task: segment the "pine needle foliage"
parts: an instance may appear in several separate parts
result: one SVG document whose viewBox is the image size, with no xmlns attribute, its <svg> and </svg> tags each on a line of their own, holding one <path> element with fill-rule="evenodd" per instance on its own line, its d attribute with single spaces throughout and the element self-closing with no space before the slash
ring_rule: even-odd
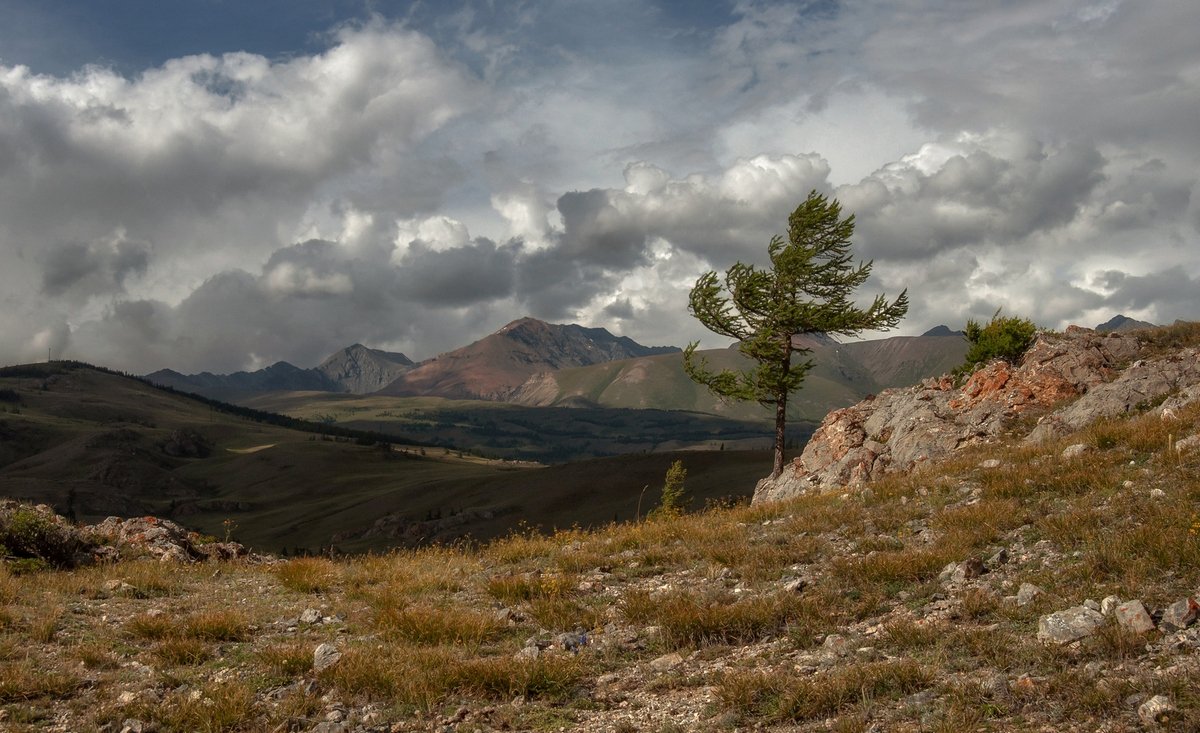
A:
<svg viewBox="0 0 1200 733">
<path fill-rule="evenodd" d="M 776 235 L 767 246 L 772 267 L 764 269 L 738 262 L 726 271 L 723 284 L 713 270 L 701 276 L 691 290 L 688 311 L 713 333 L 739 340 L 739 351 L 757 364 L 746 370 L 710 371 L 707 361 L 694 355 L 699 342 L 691 343 L 684 352 L 684 369 L 690 377 L 721 397 L 742 401 L 755 401 L 776 410 L 774 477 L 783 470 L 787 396 L 800 388 L 813 362 L 806 357 L 812 351 L 794 343 L 795 335 L 822 334 L 853 336 L 867 330 L 885 330 L 896 326 L 908 310 L 907 291 L 890 302 L 880 294 L 866 309 L 854 304 L 853 294 L 870 277 L 872 262 L 854 264 L 850 249 L 855 216 L 841 217 L 841 204 L 814 191 L 789 216 L 788 239 Z"/>
</svg>

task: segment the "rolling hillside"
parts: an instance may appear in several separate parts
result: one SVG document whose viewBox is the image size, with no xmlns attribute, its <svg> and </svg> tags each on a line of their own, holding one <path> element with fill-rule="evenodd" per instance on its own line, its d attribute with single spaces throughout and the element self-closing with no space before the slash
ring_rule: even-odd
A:
<svg viewBox="0 0 1200 733">
<path fill-rule="evenodd" d="M 815 364 L 801 390 L 793 396 L 788 409 L 792 419 L 819 421 L 828 411 L 847 406 L 867 395 L 890 387 L 903 386 L 947 372 L 962 361 L 967 345 L 959 335 L 900 337 L 849 343 L 813 343 L 811 358 Z M 524 384 L 511 399 L 523 405 L 587 405 L 621 408 L 692 410 L 745 420 L 770 419 L 769 410 L 753 404 L 723 402 L 689 379 L 683 371 L 680 354 L 668 354 L 537 374 Z M 735 348 L 699 352 L 715 368 L 744 368 L 746 361 Z"/>
<path fill-rule="evenodd" d="M 507 533 L 521 523 L 548 528 L 598 524 L 634 515 L 644 486 L 658 487 L 673 453 L 610 459 L 605 463 L 536 468 L 474 458 L 435 448 L 396 450 L 387 444 L 367 445 L 258 422 L 221 411 L 211 403 L 153 387 L 139 380 L 77 364 L 55 363 L 1 369 L 0 378 L 0 496 L 50 504 L 63 514 L 87 522 L 110 516 L 158 515 L 219 537 L 229 531 L 241 541 L 266 551 L 336 545 L 346 551 L 365 551 L 467 536 L 485 538 Z M 685 454 L 688 464 L 711 466 L 719 455 L 721 466 L 701 471 L 690 487 L 701 505 L 706 498 L 749 495 L 768 461 L 763 453 L 714 452 Z M 390 523 L 381 531 L 370 531 L 382 517 Z M 657 500 L 652 490 L 644 500 Z"/>
</svg>

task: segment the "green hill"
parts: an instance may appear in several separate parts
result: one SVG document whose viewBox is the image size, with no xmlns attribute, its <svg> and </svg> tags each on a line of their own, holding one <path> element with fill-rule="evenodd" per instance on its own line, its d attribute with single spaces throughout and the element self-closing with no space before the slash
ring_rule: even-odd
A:
<svg viewBox="0 0 1200 733">
<path fill-rule="evenodd" d="M 771 420 L 769 409 L 753 404 L 723 402 L 689 379 L 682 369 L 682 357 L 676 353 L 553 371 L 533 377 L 512 399 L 524 405 L 586 405 L 620 408 L 682 410 L 710 413 L 741 420 Z M 793 396 L 788 406 L 791 419 L 818 422 L 831 410 L 849 406 L 869 394 L 891 387 L 906 386 L 925 378 L 943 374 L 962 362 L 966 344 L 959 336 L 920 336 L 847 343 L 824 343 L 815 345 L 810 357 L 815 364 L 801 390 Z M 745 369 L 747 362 L 734 348 L 698 352 L 715 368 Z"/>
</svg>

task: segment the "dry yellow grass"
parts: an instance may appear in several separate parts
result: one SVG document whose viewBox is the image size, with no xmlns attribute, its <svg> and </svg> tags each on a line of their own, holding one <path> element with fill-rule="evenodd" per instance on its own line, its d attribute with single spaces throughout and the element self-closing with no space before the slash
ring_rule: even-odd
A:
<svg viewBox="0 0 1200 733">
<path fill-rule="evenodd" d="M 0 567 L 0 704 L 14 730 L 36 731 L 65 714 L 83 731 L 138 718 L 164 731 L 256 731 L 304 729 L 326 714 L 330 701 L 377 710 L 387 724 L 436 727 L 458 708 L 492 711 L 476 727 L 502 729 L 671 730 L 670 723 L 627 722 L 662 701 L 693 711 L 701 694 L 716 695 L 704 715 L 722 720 L 710 730 L 779 726 L 800 731 L 1126 729 L 1137 724 L 1130 695 L 1167 694 L 1181 708 L 1180 729 L 1200 725 L 1193 659 L 1158 645 L 1162 634 L 1136 635 L 1110 623 L 1074 647 L 1044 646 L 1035 639 L 1039 615 L 1112 593 L 1160 608 L 1200 588 L 1200 454 L 1173 451 L 1173 440 L 1200 427 L 1199 406 L 1166 423 L 1154 413 L 1106 422 L 1047 446 L 978 446 L 944 464 L 875 483 L 869 492 L 806 497 L 768 506 L 739 506 L 660 520 L 542 536 L 527 531 L 481 547 L 441 547 L 351 559 L 299 558 L 277 564 L 187 568 L 140 560 L 81 570 L 15 575 Z M 1027 554 L 960 588 L 937 580 L 944 566 L 1018 545 Z M 313 671 L 313 648 L 335 643 L 342 659 L 319 675 Z M 1005 598 L 1022 582 L 1037 583 L 1044 593 L 1026 607 Z M 153 698 L 118 701 L 119 693 L 136 687 L 144 664 Z M 553 639 L 582 628 L 593 644 L 566 650 Z M 846 656 L 831 658 L 821 644 L 833 633 L 847 638 Z M 295 619 L 310 606 L 337 620 L 304 625 Z M 1061 448 L 1080 441 L 1093 449 L 1076 460 L 1061 460 Z M 671 651 L 684 661 L 661 673 L 651 663 Z M 979 681 L 1000 675 L 1006 690 L 983 689 Z M 800 575 L 808 582 L 802 593 L 783 584 Z M 980 461 L 999 457 L 1004 470 L 984 470 Z M 904 701 L 917 691 L 928 703 Z"/>
</svg>

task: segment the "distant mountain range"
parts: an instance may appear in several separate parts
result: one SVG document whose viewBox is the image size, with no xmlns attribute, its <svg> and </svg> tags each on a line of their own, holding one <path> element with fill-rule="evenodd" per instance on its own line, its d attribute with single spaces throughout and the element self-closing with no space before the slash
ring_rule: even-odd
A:
<svg viewBox="0 0 1200 733">
<path fill-rule="evenodd" d="M 186 375 L 166 368 L 145 376 L 153 383 L 236 403 L 266 392 L 311 391 L 366 394 L 378 392 L 393 396 L 433 396 L 457 399 L 504 400 L 535 374 L 566 367 L 586 366 L 614 360 L 680 352 L 678 347 L 646 347 L 626 337 L 618 337 L 601 328 L 551 324 L 531 318 L 522 318 L 467 346 L 416 364 L 403 354 L 373 349 L 357 344 L 338 351 L 315 368 L 303 369 L 283 361 L 256 371 L 219 375 L 208 372 Z"/>
<path fill-rule="evenodd" d="M 841 408 L 889 387 L 904 386 L 948 371 L 964 361 L 966 343 L 959 334 L 944 336 L 897 337 L 841 344 L 831 339 L 806 337 L 805 344 L 815 365 L 789 403 L 790 417 L 819 421 L 829 410 Z M 766 419 L 769 412 L 759 404 L 724 402 L 686 376 L 680 354 L 667 354 L 545 372 L 532 376 L 509 400 L 529 406 L 584 406 L 697 411 L 739 419 Z M 734 347 L 697 352 L 715 369 L 743 369 L 748 361 Z"/>
<path fill-rule="evenodd" d="M 154 383 L 220 400 L 235 402 L 266 392 L 291 391 L 345 392 L 357 394 L 368 394 L 384 387 L 415 365 L 405 354 L 368 348 L 360 344 L 354 344 L 333 354 L 315 368 L 302 369 L 284 361 L 253 372 L 240 371 L 232 374 L 222 375 L 205 372 L 187 375 L 167 368 L 144 376 Z"/>
<path fill-rule="evenodd" d="M 416 364 L 403 354 L 353 345 L 337 352 L 316 367 L 304 369 L 282 361 L 260 370 L 223 375 L 208 373 L 187 375 L 164 369 L 146 376 L 152 382 L 222 400 L 244 403 L 266 393 L 311 391 L 394 397 L 433 397 L 511 402 L 528 406 L 574 406 L 692 410 L 741 419 L 761 419 L 762 408 L 754 405 L 724 403 L 685 376 L 678 347 L 649 347 L 601 328 L 554 324 L 523 317 L 466 346 Z M 949 371 L 961 362 L 967 347 L 961 333 L 941 324 L 916 337 L 896 337 L 843 344 L 821 334 L 797 335 L 796 346 L 810 349 L 816 365 L 791 404 L 793 416 L 819 420 L 827 411 L 851 404 L 864 396 Z M 746 361 L 733 347 L 701 352 L 716 368 L 742 368 Z M 1154 325 L 1119 315 L 1095 328 L 1101 332 L 1134 330 Z"/>
</svg>

